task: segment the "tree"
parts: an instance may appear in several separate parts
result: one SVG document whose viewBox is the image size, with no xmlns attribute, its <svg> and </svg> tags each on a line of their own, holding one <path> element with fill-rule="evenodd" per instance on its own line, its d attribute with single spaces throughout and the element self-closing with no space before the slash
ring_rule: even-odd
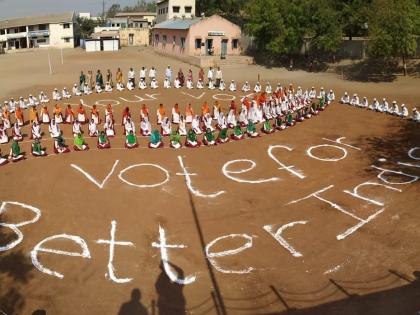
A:
<svg viewBox="0 0 420 315">
<path fill-rule="evenodd" d="M 120 12 L 121 10 L 120 4 L 112 4 L 110 8 L 107 10 L 106 14 L 106 18 L 111 18 L 115 17 L 116 13 Z"/>
<path fill-rule="evenodd" d="M 344 0 L 340 1 L 336 1 L 334 7 L 337 12 L 339 21 L 343 32 L 351 40 L 353 36 L 360 36 L 367 35 L 367 26 L 369 13 L 371 9 L 372 0 Z"/>
<path fill-rule="evenodd" d="M 373 4 L 369 25 L 371 40 L 369 44 L 369 51 L 372 56 L 377 57 L 392 57 L 401 58 L 403 63 L 404 75 L 407 75 L 407 59 L 415 54 L 417 47 L 417 37 L 420 32 L 420 5 L 414 0 L 375 0 Z"/>
<path fill-rule="evenodd" d="M 85 38 L 83 39 L 89 38 L 94 31 L 94 27 L 101 26 L 105 25 L 105 21 L 101 19 L 97 20 L 87 19 L 89 18 L 83 18 L 77 17 L 76 24 L 77 25 L 76 30 L 76 36 L 80 38 Z"/>
</svg>

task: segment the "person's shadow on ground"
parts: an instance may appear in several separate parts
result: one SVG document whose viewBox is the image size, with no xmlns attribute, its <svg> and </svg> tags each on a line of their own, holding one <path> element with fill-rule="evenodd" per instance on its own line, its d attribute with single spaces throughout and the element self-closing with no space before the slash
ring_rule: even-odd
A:
<svg viewBox="0 0 420 315">
<path fill-rule="evenodd" d="M 160 265 L 161 272 L 156 281 L 155 286 L 158 295 L 157 308 L 158 306 L 159 315 L 183 315 L 187 312 L 185 308 L 186 304 L 185 298 L 183 294 L 183 287 L 185 286 L 173 282 L 170 280 L 165 271 L 162 262 Z M 167 263 L 174 269 L 180 279 L 184 279 L 184 274 L 183 270 L 179 267 L 169 262 Z"/>
<path fill-rule="evenodd" d="M 141 294 L 140 290 L 136 288 L 132 290 L 131 295 L 131 300 L 121 305 L 121 307 L 118 313 L 118 315 L 148 315 L 148 312 L 144 305 L 140 302 L 141 298 Z"/>
</svg>

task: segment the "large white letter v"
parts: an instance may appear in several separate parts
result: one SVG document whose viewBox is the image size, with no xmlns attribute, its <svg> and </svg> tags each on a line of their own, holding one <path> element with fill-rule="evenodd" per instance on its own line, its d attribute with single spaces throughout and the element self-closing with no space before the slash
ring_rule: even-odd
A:
<svg viewBox="0 0 420 315">
<path fill-rule="evenodd" d="M 113 173 L 115 169 L 119 162 L 119 160 L 116 160 L 111 170 L 107 175 L 104 180 L 100 183 L 88 173 L 78 166 L 74 164 L 71 164 L 72 167 L 80 172 L 84 175 L 93 183 L 100 189 L 104 189 L 103 188 L 105 184 Z"/>
</svg>

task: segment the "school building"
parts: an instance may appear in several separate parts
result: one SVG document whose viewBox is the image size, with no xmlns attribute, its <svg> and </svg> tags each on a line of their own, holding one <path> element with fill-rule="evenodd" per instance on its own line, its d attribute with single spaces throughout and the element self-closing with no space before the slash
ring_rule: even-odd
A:
<svg viewBox="0 0 420 315">
<path fill-rule="evenodd" d="M 25 17 L 0 20 L 0 48 L 7 52 L 23 49 L 44 47 L 65 48 L 75 48 L 75 12 L 67 12 L 60 14 L 52 14 L 40 16 Z"/>
<path fill-rule="evenodd" d="M 235 59 L 236 61 L 244 57 L 245 63 L 249 63 L 249 57 L 244 56 L 240 56 L 242 52 L 241 40 L 242 36 L 241 28 L 216 14 L 210 17 L 190 18 L 174 18 L 154 25 L 152 37 L 154 50 L 159 53 L 177 58 L 197 65 L 204 66 L 216 65 L 221 64 L 221 60 Z"/>
</svg>

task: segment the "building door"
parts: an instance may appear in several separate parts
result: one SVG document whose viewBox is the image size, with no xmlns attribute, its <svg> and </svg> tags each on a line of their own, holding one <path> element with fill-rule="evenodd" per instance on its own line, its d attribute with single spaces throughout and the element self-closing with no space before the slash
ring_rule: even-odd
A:
<svg viewBox="0 0 420 315">
<path fill-rule="evenodd" d="M 134 34 L 129 34 L 129 44 L 128 42 L 129 46 L 133 46 L 134 38 Z"/>
<path fill-rule="evenodd" d="M 221 42 L 221 58 L 224 59 L 225 59 L 227 54 L 228 40 L 226 39 L 222 39 Z"/>
<path fill-rule="evenodd" d="M 206 54 L 209 55 L 213 55 L 214 51 L 213 43 L 213 39 L 207 39 L 206 42 Z"/>
</svg>

